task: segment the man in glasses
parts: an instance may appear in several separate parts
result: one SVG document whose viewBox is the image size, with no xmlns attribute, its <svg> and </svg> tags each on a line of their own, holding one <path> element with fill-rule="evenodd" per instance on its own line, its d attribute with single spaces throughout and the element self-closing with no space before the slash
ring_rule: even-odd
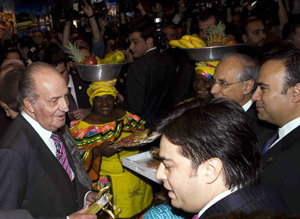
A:
<svg viewBox="0 0 300 219">
<path fill-rule="evenodd" d="M 254 129 L 257 135 L 259 145 L 262 145 L 271 134 L 273 132 L 274 128 L 270 125 L 257 119 L 255 107 L 253 106 L 253 102 L 251 99 L 252 94 L 256 86 L 256 82 L 259 69 L 258 63 L 253 59 L 246 55 L 237 53 L 232 53 L 224 56 L 216 68 L 214 76 L 214 84 L 212 87 L 211 92 L 214 97 L 224 97 L 233 101 L 241 105 L 249 117 L 253 122 Z"/>
</svg>

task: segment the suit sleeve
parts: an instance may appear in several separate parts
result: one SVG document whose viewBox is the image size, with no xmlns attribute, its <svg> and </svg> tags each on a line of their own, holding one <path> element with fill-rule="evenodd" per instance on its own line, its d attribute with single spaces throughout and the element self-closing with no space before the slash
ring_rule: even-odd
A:
<svg viewBox="0 0 300 219">
<path fill-rule="evenodd" d="M 26 188 L 26 181 L 27 183 L 26 175 L 27 171 L 26 166 L 21 156 L 16 152 L 12 150 L 8 149 L 1 149 L 0 152 L 0 209 L 15 209 L 20 208 L 24 199 Z"/>
<path fill-rule="evenodd" d="M 146 90 L 146 84 L 147 82 L 145 69 L 137 66 L 132 67 L 128 69 L 128 77 L 126 83 L 125 91 L 127 104 L 127 110 L 130 112 L 139 115 L 140 117 L 143 111 L 144 102 Z"/>
</svg>

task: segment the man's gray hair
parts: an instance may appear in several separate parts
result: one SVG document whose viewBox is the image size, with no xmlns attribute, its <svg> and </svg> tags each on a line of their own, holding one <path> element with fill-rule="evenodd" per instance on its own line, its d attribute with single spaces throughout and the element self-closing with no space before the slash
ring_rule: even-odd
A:
<svg viewBox="0 0 300 219">
<path fill-rule="evenodd" d="M 36 92 L 35 81 L 34 76 L 44 72 L 48 72 L 46 71 L 51 70 L 58 73 L 57 74 L 61 75 L 57 71 L 53 66 L 47 63 L 41 62 L 34 62 L 29 66 L 27 67 L 21 76 L 19 84 L 18 95 L 17 99 L 22 111 L 24 106 L 24 102 L 23 104 L 24 99 L 28 99 L 30 103 L 34 104 L 36 101 L 38 97 L 38 93 Z"/>
</svg>

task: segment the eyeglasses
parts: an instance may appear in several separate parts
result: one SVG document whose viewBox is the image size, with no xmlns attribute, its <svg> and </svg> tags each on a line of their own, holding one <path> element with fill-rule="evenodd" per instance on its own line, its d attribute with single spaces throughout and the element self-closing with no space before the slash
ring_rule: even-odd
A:
<svg viewBox="0 0 300 219">
<path fill-rule="evenodd" d="M 224 89 L 230 86 L 236 84 L 241 83 L 243 82 L 234 82 L 230 83 L 226 81 L 221 79 L 222 80 L 214 79 L 213 82 L 213 84 L 217 84 Z"/>
</svg>

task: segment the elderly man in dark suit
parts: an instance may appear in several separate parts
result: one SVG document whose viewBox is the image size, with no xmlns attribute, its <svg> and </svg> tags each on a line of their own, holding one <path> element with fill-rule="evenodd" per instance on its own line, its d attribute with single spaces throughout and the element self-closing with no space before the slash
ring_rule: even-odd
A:
<svg viewBox="0 0 300 219">
<path fill-rule="evenodd" d="M 173 112 L 156 125 L 155 129 L 162 134 L 159 156 L 161 160 L 156 176 L 158 179 L 162 180 L 164 186 L 168 191 L 168 195 L 171 200 L 172 206 L 183 209 L 184 211 L 196 213 L 195 218 L 205 218 L 211 215 L 221 213 L 227 213 L 233 211 L 240 211 L 249 212 L 257 210 L 268 210 L 285 211 L 286 209 L 280 197 L 275 193 L 261 186 L 256 187 L 259 179 L 260 155 L 256 141 L 256 137 L 246 116 L 243 110 L 237 103 L 221 98 L 217 98 L 206 104 L 200 102 L 183 104 Z"/>
<path fill-rule="evenodd" d="M 274 188 L 280 192 L 288 207 L 292 213 L 300 215 L 300 210 L 299 206 L 300 200 L 300 191 L 299 187 L 300 183 L 300 119 L 300 55 L 299 51 L 290 50 L 276 55 L 275 55 L 263 64 L 260 70 L 257 83 L 258 87 L 253 95 L 253 99 L 255 100 L 259 118 L 279 126 L 279 130 L 267 141 L 262 151 L 262 165 L 263 169 L 262 176 L 262 183 Z"/>
<path fill-rule="evenodd" d="M 65 124 L 65 115 L 68 110 L 68 99 L 67 101 L 68 89 L 65 80 L 55 68 L 48 64 L 40 62 L 36 62 L 29 66 L 21 77 L 18 96 L 22 111 L 13 122 L 0 141 L 0 209 L 16 209 L 20 208 L 28 210 L 34 217 L 38 216 L 53 217 L 64 217 L 68 215 L 71 218 L 78 216 L 92 217 L 92 215 L 84 215 L 84 210 L 78 211 L 84 206 L 84 202 L 89 205 L 95 198 L 96 194 L 88 191 L 79 181 L 75 171 L 75 167 L 68 148 L 64 146 L 64 142 L 60 136 L 56 131 Z"/>
<path fill-rule="evenodd" d="M 258 138 L 258 142 L 260 146 L 265 142 L 275 129 L 276 127 L 261 120 L 257 119 L 257 113 L 255 107 L 251 98 L 253 92 L 256 87 L 256 82 L 259 69 L 259 65 L 255 60 L 248 56 L 244 54 L 235 53 L 231 53 L 224 56 L 216 68 L 214 76 L 214 80 L 215 82 L 210 92 L 216 97 L 224 97 L 233 101 L 237 103 L 242 106 L 247 115 L 253 124 L 254 130 Z"/>
</svg>

